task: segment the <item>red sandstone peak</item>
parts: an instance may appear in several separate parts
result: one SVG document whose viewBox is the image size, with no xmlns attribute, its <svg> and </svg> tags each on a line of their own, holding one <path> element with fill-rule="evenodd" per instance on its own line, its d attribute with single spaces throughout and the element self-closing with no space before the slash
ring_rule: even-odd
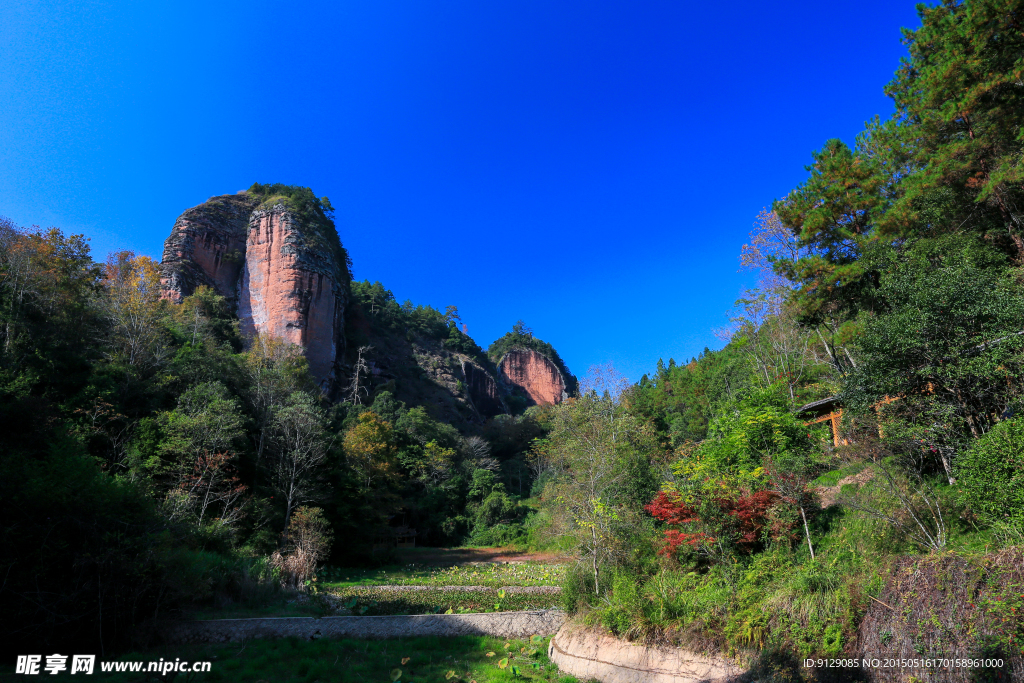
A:
<svg viewBox="0 0 1024 683">
<path fill-rule="evenodd" d="M 344 310 L 347 298 L 347 267 L 335 234 L 330 223 L 307 218 L 281 197 L 260 206 L 260 198 L 248 192 L 215 197 L 179 216 L 165 245 L 162 267 L 162 296 L 178 304 L 199 286 L 206 284 L 235 304 L 245 337 L 263 334 L 301 346 L 311 371 L 326 393 L 334 389 L 336 361 L 344 351 Z"/>
<path fill-rule="evenodd" d="M 551 405 L 559 403 L 567 398 L 566 382 L 555 363 L 539 352 L 524 348 L 515 348 L 505 354 L 499 364 L 499 369 L 507 383 L 522 390 L 538 405 Z"/>
</svg>

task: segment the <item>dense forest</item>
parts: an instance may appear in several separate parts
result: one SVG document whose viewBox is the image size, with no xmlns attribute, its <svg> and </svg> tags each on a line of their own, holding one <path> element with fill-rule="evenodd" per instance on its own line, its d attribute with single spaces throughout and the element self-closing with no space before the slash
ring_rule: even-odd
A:
<svg viewBox="0 0 1024 683">
<path fill-rule="evenodd" d="M 910 53 L 886 88 L 897 113 L 868 123 L 853 146 L 832 139 L 813 155 L 807 180 L 758 216 L 739 262 L 759 275 L 759 285 L 739 298 L 719 350 L 668 363 L 631 384 L 609 367 L 593 369 L 578 385 L 555 350 L 521 322 L 484 352 L 461 328 L 458 310 L 401 303 L 380 282 L 348 282 L 346 377 L 336 401 L 320 394 L 298 349 L 266 337 L 244 339 L 225 300 L 203 287 L 176 306 L 161 300 L 158 265 L 146 257 L 123 252 L 96 263 L 83 236 L 0 223 L 0 509 L 3 515 L 0 606 L 15 624 L 12 641 L 119 645 L 143 624 L 204 601 L 252 599 L 268 583 L 304 584 L 326 563 L 345 566 L 387 562 L 393 536 L 415 529 L 419 545 L 510 545 L 557 549 L 577 560 L 562 589 L 566 611 L 622 637 L 748 658 L 763 680 L 798 680 L 800 657 L 884 652 L 984 654 L 1006 658 L 1006 671 L 1024 672 L 1024 417 L 1024 126 L 1024 30 L 1019 2 L 970 0 L 920 8 L 922 27 L 903 36 Z M 490 371 L 514 347 L 542 352 L 570 381 L 569 399 L 555 406 L 532 406 L 510 393 L 502 413 L 482 421 L 466 400 L 454 366 L 469 360 Z M 331 213 L 311 195 L 311 211 L 326 221 Z"/>
<path fill-rule="evenodd" d="M 5 553 L 0 603 L 18 642 L 84 642 L 98 647 L 122 644 L 140 623 L 204 602 L 258 595 L 260 584 L 282 582 L 300 587 L 326 562 L 347 566 L 390 562 L 395 537 L 413 531 L 420 546 L 528 542 L 534 510 L 520 501 L 529 498 L 535 477 L 526 457 L 532 441 L 544 433 L 545 408 L 525 405 L 482 422 L 454 373 L 460 358 L 470 358 L 492 371 L 495 363 L 459 327 L 458 309 L 401 304 L 379 283 L 351 282 L 343 401 L 330 401 L 310 375 L 301 348 L 267 336 L 243 340 L 236 316 L 221 296 L 202 286 L 176 306 L 161 298 L 160 266 L 147 257 L 121 252 L 95 263 L 84 236 L 20 227 L 0 222 L 0 294 L 2 298 L 0 368 L 0 504 L 3 508 Z M 253 192 L 297 195 L 323 224 L 331 214 L 306 188 L 256 185 Z M 529 334 L 522 341 L 551 348 Z"/>
</svg>

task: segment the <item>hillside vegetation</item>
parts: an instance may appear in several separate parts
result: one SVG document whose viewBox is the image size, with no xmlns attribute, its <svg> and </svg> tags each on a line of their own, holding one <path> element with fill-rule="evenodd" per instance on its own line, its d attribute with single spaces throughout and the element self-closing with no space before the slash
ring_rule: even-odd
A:
<svg viewBox="0 0 1024 683">
<path fill-rule="evenodd" d="M 541 499 L 553 534 L 576 554 L 578 564 L 565 581 L 564 605 L 581 619 L 629 639 L 674 643 L 747 661 L 756 680 L 909 680 L 1016 680 L 1024 676 L 1024 593 L 1020 549 L 1024 536 L 1022 410 L 1024 403 L 1024 213 L 1024 102 L 1021 17 L 1019 3 L 969 0 L 921 8 L 922 28 L 904 33 L 910 54 L 886 90 L 897 106 L 893 118 L 869 122 L 853 147 L 834 139 L 814 154 L 807 181 L 760 214 L 740 262 L 760 274 L 760 285 L 737 301 L 725 347 L 678 364 L 673 358 L 632 386 L 604 373 L 584 380 L 581 397 L 553 410 L 550 433 L 537 451 L 546 484 Z M 1001 665 L 987 670 L 912 668 L 823 672 L 801 667 L 804 657 L 996 657 Z"/>
<path fill-rule="evenodd" d="M 465 362 L 495 376 L 495 367 L 472 339 L 458 329 L 458 311 L 398 303 L 380 283 L 351 283 L 341 402 L 332 402 L 319 391 L 300 349 L 269 337 L 241 338 L 235 313 L 223 298 L 203 286 L 177 306 L 162 300 L 158 265 L 147 257 L 122 251 L 97 264 L 83 236 L 4 223 L 0 224 L 0 509 L 4 517 L 1 602 L 14 649 L 28 643 L 98 650 L 118 647 L 150 633 L 142 625 L 204 609 L 244 610 L 286 601 L 280 590 L 305 590 L 319 567 L 391 564 L 398 539 L 414 538 L 417 545 L 530 543 L 534 474 L 525 458 L 530 443 L 545 432 L 544 409 L 487 418 L 476 409 L 460 377 Z M 256 192 L 299 206 L 325 233 L 336 236 L 327 200 L 290 186 L 254 186 Z"/>
</svg>

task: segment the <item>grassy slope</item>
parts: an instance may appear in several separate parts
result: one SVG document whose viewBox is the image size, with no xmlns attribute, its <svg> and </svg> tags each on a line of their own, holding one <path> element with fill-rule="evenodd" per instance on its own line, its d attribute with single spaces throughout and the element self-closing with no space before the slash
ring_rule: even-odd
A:
<svg viewBox="0 0 1024 683">
<path fill-rule="evenodd" d="M 794 664 L 798 657 L 898 653 L 906 656 L 995 653 L 1021 658 L 1024 654 L 1024 576 L 1019 568 L 1024 562 L 1019 550 L 991 551 L 994 538 L 950 514 L 950 540 L 943 554 L 923 554 L 892 527 L 835 504 L 816 515 L 811 528 L 817 559 L 812 562 L 805 541 L 796 538 L 792 548 L 781 546 L 703 572 L 669 563 L 640 587 L 618 580 L 611 606 L 585 611 L 584 618 L 628 638 L 654 637 L 710 653 L 781 652 Z M 828 487 L 871 468 L 864 464 L 821 476 L 817 483 Z"/>
</svg>

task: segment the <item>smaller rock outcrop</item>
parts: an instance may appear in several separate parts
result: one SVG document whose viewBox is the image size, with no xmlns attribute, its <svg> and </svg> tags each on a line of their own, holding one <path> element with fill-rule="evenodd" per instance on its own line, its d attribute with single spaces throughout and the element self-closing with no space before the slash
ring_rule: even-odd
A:
<svg viewBox="0 0 1024 683">
<path fill-rule="evenodd" d="M 238 280 L 245 258 L 246 240 L 250 215 L 257 202 L 250 194 L 243 192 L 238 194 L 213 197 L 202 204 L 187 210 L 177 219 L 164 245 L 161 280 L 163 298 L 179 303 L 202 285 L 208 286 L 232 302 L 236 301 Z"/>
<path fill-rule="evenodd" d="M 534 403 L 540 405 L 552 405 L 560 403 L 568 397 L 566 379 L 555 363 L 542 354 L 532 349 L 522 348 L 514 348 L 506 353 L 501 359 L 498 366 L 503 378 L 511 387 L 520 389 Z"/>
</svg>

